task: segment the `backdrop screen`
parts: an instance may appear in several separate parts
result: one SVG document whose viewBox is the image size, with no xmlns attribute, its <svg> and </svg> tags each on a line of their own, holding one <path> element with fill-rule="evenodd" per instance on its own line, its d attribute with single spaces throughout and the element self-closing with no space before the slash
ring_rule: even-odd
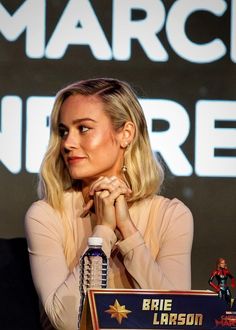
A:
<svg viewBox="0 0 236 330">
<path fill-rule="evenodd" d="M 136 90 L 146 116 L 153 151 L 164 162 L 166 174 L 162 194 L 170 198 L 176 197 L 183 201 L 193 212 L 195 229 L 192 259 L 192 279 L 193 289 L 209 289 L 208 278 L 218 257 L 226 258 L 232 273 L 236 275 L 236 251 L 235 247 L 236 227 L 236 41 L 236 0 L 230 0 L 178 0 L 174 1 L 166 0 L 72 0 L 66 1 L 26 0 L 2 0 L 0 4 L 0 168 L 1 185 L 0 189 L 1 207 L 0 236 L 5 238 L 24 236 L 24 215 L 31 203 L 37 199 L 37 173 L 46 148 L 49 134 L 49 117 L 56 92 L 69 83 L 83 79 L 98 77 L 112 77 L 128 81 Z"/>
</svg>

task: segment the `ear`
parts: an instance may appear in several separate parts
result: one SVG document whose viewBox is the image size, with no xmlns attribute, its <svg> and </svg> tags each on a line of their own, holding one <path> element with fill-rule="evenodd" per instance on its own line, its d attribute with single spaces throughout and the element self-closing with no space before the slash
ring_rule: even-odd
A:
<svg viewBox="0 0 236 330">
<path fill-rule="evenodd" d="M 120 137 L 120 143 L 121 147 L 125 149 L 133 140 L 135 132 L 135 125 L 130 121 L 129 121 L 125 123 L 122 129 Z"/>
</svg>

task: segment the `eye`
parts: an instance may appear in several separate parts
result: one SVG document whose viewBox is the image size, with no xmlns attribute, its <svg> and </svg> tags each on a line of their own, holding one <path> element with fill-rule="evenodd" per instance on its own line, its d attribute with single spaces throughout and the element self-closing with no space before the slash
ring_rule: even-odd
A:
<svg viewBox="0 0 236 330">
<path fill-rule="evenodd" d="M 90 128 L 86 126 L 82 125 L 81 124 L 78 128 L 81 134 L 82 133 L 86 133 Z"/>
<path fill-rule="evenodd" d="M 67 129 L 63 127 L 59 127 L 58 129 L 58 133 L 61 138 L 63 138 L 68 135 L 68 130 Z"/>
</svg>

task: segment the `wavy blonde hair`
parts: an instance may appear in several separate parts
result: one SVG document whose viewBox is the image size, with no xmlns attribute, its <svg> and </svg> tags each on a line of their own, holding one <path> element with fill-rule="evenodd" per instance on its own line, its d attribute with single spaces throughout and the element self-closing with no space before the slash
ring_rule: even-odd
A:
<svg viewBox="0 0 236 330">
<path fill-rule="evenodd" d="M 74 183 L 70 176 L 60 153 L 60 147 L 61 139 L 58 133 L 58 129 L 60 110 L 63 103 L 69 96 L 79 94 L 86 96 L 98 96 L 104 105 L 104 111 L 111 120 L 114 130 L 116 131 L 123 127 L 127 121 L 133 122 L 135 129 L 135 134 L 133 140 L 126 150 L 124 156 L 124 163 L 127 168 L 125 173 L 126 179 L 132 190 L 132 195 L 128 201 L 133 202 L 148 197 L 159 192 L 164 177 L 162 167 L 153 154 L 150 143 L 148 133 L 147 126 L 143 111 L 135 93 L 128 83 L 116 79 L 106 78 L 91 79 L 79 81 L 67 86 L 57 93 L 53 108 L 51 115 L 51 126 L 49 144 L 39 172 L 39 182 L 38 189 L 39 197 L 44 199 L 58 212 L 63 216 L 63 193 L 70 188 L 74 188 Z M 65 215 L 62 218 L 65 231 L 64 250 L 69 265 L 73 258 L 72 233 Z"/>
</svg>

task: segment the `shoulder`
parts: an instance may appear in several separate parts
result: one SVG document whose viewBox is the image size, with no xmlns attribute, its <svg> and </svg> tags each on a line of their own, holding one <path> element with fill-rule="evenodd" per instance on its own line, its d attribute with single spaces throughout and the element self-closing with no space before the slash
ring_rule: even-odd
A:
<svg viewBox="0 0 236 330">
<path fill-rule="evenodd" d="M 226 274 L 230 276 L 233 276 L 230 270 L 228 269 L 226 269 Z"/>
<path fill-rule="evenodd" d="M 43 200 L 39 200 L 39 201 L 34 202 L 29 208 L 25 216 L 25 222 L 24 220 L 25 230 L 26 234 L 30 232 L 44 232 L 49 231 L 56 232 L 60 232 L 62 228 L 59 213 L 50 206 L 47 202 Z"/>
<path fill-rule="evenodd" d="M 35 202 L 31 204 L 31 205 L 27 211 L 25 217 L 25 229 L 29 228 L 31 229 L 37 227 L 38 230 L 39 226 L 53 229 L 53 227 L 56 228 L 60 230 L 62 227 L 61 214 L 56 210 L 45 200 L 39 200 Z M 70 200 L 72 199 L 71 193 L 64 193 L 63 198 L 64 206 L 64 210 L 66 214 L 67 209 L 70 204 Z"/>
<path fill-rule="evenodd" d="M 59 217 L 59 215 L 57 211 L 49 204 L 46 201 L 42 200 L 38 200 L 31 205 L 26 213 L 25 217 L 25 221 L 26 223 L 30 221 L 36 221 L 40 222 L 40 221 L 44 222 L 44 223 L 49 221 L 51 222 Z"/>
<path fill-rule="evenodd" d="M 32 203 L 28 210 L 27 209 L 26 217 L 32 217 L 37 216 L 43 213 L 45 215 L 46 213 L 50 214 L 55 212 L 51 205 L 44 200 L 39 200 L 37 201 Z"/>
<path fill-rule="evenodd" d="M 27 211 L 25 217 L 25 226 L 38 226 L 40 225 L 50 227 L 51 229 L 55 228 L 58 230 L 62 230 L 62 217 L 61 213 L 53 208 L 47 201 L 43 200 L 38 200 L 31 205 Z M 73 191 L 68 191 L 62 196 L 63 200 L 63 216 L 70 219 L 73 213 L 75 206 L 75 199 L 79 200 L 80 204 L 82 204 L 81 199 L 81 194 L 74 193 Z"/>
<path fill-rule="evenodd" d="M 214 270 L 211 272 L 211 276 L 214 276 L 218 274 L 218 270 Z"/>
<path fill-rule="evenodd" d="M 186 215 L 186 217 L 188 217 L 192 218 L 192 214 L 190 210 L 183 202 L 176 198 L 171 199 L 164 197 L 160 195 L 156 195 L 149 199 L 149 203 L 151 204 L 151 208 L 155 209 L 164 216 L 167 217 L 172 218 L 174 215 L 175 219 L 177 217 Z"/>
<path fill-rule="evenodd" d="M 163 232 L 171 232 L 176 233 L 178 232 L 182 234 L 184 233 L 189 234 L 193 232 L 193 218 L 192 214 L 190 210 L 183 202 L 176 198 L 171 199 L 158 195 L 153 196 L 149 202 L 151 204 L 150 211 L 151 209 L 150 215 L 154 221 Z"/>
<path fill-rule="evenodd" d="M 59 212 L 52 207 L 46 200 L 39 200 L 33 203 L 32 203 L 28 210 L 27 210 L 25 218 L 27 219 L 30 218 L 38 218 L 43 216 L 47 218 L 48 216 L 50 219 L 54 219 L 60 217 Z M 64 212 L 66 213 L 68 209 L 72 203 L 73 197 L 73 192 L 65 192 L 62 198 L 63 198 Z"/>
<path fill-rule="evenodd" d="M 192 218 L 192 213 L 190 210 L 183 202 L 176 198 L 172 199 L 164 198 L 163 196 L 163 203 L 162 201 L 163 207 L 163 208 L 165 211 L 170 217 L 174 215 L 177 216 L 184 216 Z"/>
</svg>

